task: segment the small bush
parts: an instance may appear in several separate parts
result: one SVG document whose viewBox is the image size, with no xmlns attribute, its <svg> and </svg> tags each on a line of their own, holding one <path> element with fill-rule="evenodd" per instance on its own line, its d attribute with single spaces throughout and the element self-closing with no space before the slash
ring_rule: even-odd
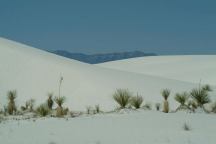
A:
<svg viewBox="0 0 216 144">
<path fill-rule="evenodd" d="M 209 86 L 205 86 L 201 88 L 197 88 L 193 89 L 192 90 L 190 94 L 192 98 L 196 101 L 198 107 L 204 108 L 203 107 L 203 105 L 208 103 L 211 102 L 210 98 L 208 94 L 208 93 L 210 89 L 210 88 L 207 87 Z"/>
<path fill-rule="evenodd" d="M 53 105 L 54 103 L 52 97 L 53 99 L 53 93 L 48 93 L 48 95 L 47 104 L 49 109 L 52 110 Z"/>
<path fill-rule="evenodd" d="M 15 112 L 16 112 L 17 108 L 16 110 L 15 99 L 17 96 L 16 90 L 12 90 L 14 91 L 8 91 L 7 96 L 7 97 L 9 101 L 7 108 L 7 112 L 11 115 Z"/>
<path fill-rule="evenodd" d="M 131 98 L 131 104 L 134 108 L 139 109 L 141 106 L 143 102 L 143 97 L 138 95 L 136 96 Z"/>
<path fill-rule="evenodd" d="M 47 105 L 45 104 L 41 104 L 36 110 L 36 111 L 39 115 L 43 117 L 47 116 L 50 112 L 50 111 Z"/>
<path fill-rule="evenodd" d="M 179 104 L 180 102 L 180 106 L 176 109 L 176 111 L 181 110 L 189 110 L 190 108 L 187 104 L 186 106 L 186 102 L 187 102 L 189 98 L 189 94 L 186 92 L 182 92 L 184 93 L 176 93 L 175 98 L 175 99 Z"/>
<path fill-rule="evenodd" d="M 113 96 L 113 99 L 119 104 L 121 109 L 127 108 L 125 107 L 128 106 L 130 102 L 131 94 L 132 96 L 131 92 L 130 92 L 126 89 L 117 89 Z"/>
<path fill-rule="evenodd" d="M 186 101 L 188 100 L 189 96 L 187 92 L 182 92 L 184 93 L 176 93 L 175 100 L 181 104 L 182 106 L 185 105 Z"/>
</svg>

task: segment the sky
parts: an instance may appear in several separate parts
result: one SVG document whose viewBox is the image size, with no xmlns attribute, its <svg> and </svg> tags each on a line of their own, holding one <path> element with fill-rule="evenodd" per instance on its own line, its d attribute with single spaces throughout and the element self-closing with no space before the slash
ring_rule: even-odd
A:
<svg viewBox="0 0 216 144">
<path fill-rule="evenodd" d="M 112 52 L 131 51 L 138 50 L 146 52 L 152 52 L 163 55 L 194 54 L 216 54 L 216 0 L 0 0 L 0 37 L 6 38 L 30 45 L 45 50 L 66 50 L 72 52 L 79 52 L 88 54 L 95 53 L 103 53 Z"/>
</svg>

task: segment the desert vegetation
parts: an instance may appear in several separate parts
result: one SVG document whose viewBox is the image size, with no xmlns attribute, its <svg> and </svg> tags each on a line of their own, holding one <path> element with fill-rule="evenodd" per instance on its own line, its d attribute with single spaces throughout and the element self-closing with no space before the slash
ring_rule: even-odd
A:
<svg viewBox="0 0 216 144">
<path fill-rule="evenodd" d="M 175 98 L 175 99 L 180 105 L 176 110 L 176 111 L 181 110 L 185 110 L 190 109 L 188 105 L 186 105 L 186 101 L 187 102 L 189 98 L 189 94 L 187 92 L 183 92 L 181 93 L 176 93 Z"/>
<path fill-rule="evenodd" d="M 138 95 L 137 93 L 137 96 L 132 97 L 131 100 L 131 104 L 134 108 L 139 109 L 141 106 L 143 102 L 143 97 Z"/>
<path fill-rule="evenodd" d="M 119 104 L 120 108 L 120 109 L 124 109 L 125 108 L 130 104 L 130 100 L 132 96 L 132 93 L 127 89 L 117 89 L 113 96 L 113 98 L 116 102 L 117 103 Z"/>
<path fill-rule="evenodd" d="M 47 105 L 50 110 L 52 110 L 54 102 L 53 99 L 53 93 L 48 93 Z"/>
<path fill-rule="evenodd" d="M 15 113 L 17 109 L 15 104 L 15 100 L 17 96 L 17 94 L 16 90 L 12 90 L 14 91 L 8 91 L 7 97 L 9 102 L 8 101 L 7 111 L 9 115 L 11 115 Z"/>
<path fill-rule="evenodd" d="M 196 103 L 197 107 L 203 109 L 205 111 L 206 111 L 204 107 L 204 105 L 211 102 L 210 95 L 209 97 L 209 92 L 212 91 L 211 87 L 209 85 L 205 85 L 201 87 L 200 85 L 199 88 L 196 88 L 192 89 L 191 93 L 190 94 L 193 99 Z"/>
<path fill-rule="evenodd" d="M 7 106 L 5 106 L 3 111 L 1 111 L 0 115 L 4 114 L 5 115 L 9 114 L 10 115 L 17 115 L 24 114 L 30 112 L 35 114 L 40 117 L 50 116 L 57 117 L 63 117 L 68 114 L 70 114 L 72 118 L 77 114 L 73 112 L 70 112 L 68 108 L 64 108 L 63 105 L 66 99 L 64 96 L 61 96 L 61 84 L 64 78 L 61 78 L 59 82 L 59 91 L 58 96 L 54 97 L 54 93 L 48 93 L 47 98 L 44 103 L 39 105 L 40 106 L 35 106 L 35 99 L 30 99 L 25 102 L 25 105 L 21 106 L 19 111 L 16 105 L 17 91 L 13 90 L 8 91 L 7 96 L 8 102 Z M 213 90 L 209 85 L 201 85 L 197 88 L 195 88 L 188 92 L 179 92 L 174 95 L 174 99 L 179 105 L 173 112 L 177 112 L 180 110 L 186 110 L 189 112 L 196 112 L 196 110 L 201 109 L 205 112 L 209 112 L 216 113 L 216 102 L 211 104 L 211 108 L 207 111 L 204 105 L 211 102 L 209 93 Z M 133 95 L 133 93 L 127 89 L 117 89 L 112 96 L 113 100 L 118 104 L 118 110 L 125 109 L 129 109 L 134 110 L 136 109 L 151 110 L 151 103 L 144 103 L 143 96 L 139 95 L 140 94 Z M 171 89 L 166 88 L 161 91 L 162 98 L 164 99 L 163 104 L 159 103 L 155 103 L 155 111 L 161 111 L 165 113 L 169 113 L 170 111 L 168 99 L 171 94 Z M 86 114 L 92 115 L 93 114 L 102 113 L 101 108 L 99 104 L 92 106 L 86 106 Z M 187 125 L 185 124 L 183 129 L 187 130 Z M 54 107 L 54 103 L 56 103 L 56 107 Z M 79 112 L 78 115 L 79 115 L 83 112 Z"/>
<path fill-rule="evenodd" d="M 66 110 L 65 112 L 62 106 L 65 101 L 65 97 L 57 97 L 56 96 L 55 101 L 58 106 L 56 109 L 56 115 L 57 117 L 61 117 L 65 114 Z"/>
<path fill-rule="evenodd" d="M 171 92 L 169 89 L 163 89 L 161 92 L 162 95 L 164 99 L 163 106 L 163 111 L 164 113 L 168 113 L 169 111 L 169 105 L 168 98 Z"/>
</svg>

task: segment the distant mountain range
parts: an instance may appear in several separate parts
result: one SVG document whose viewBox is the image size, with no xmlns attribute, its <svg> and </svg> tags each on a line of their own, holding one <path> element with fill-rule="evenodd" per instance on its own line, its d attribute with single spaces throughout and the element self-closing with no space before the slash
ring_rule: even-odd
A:
<svg viewBox="0 0 216 144">
<path fill-rule="evenodd" d="M 65 57 L 77 60 L 83 62 L 93 64 L 101 63 L 110 61 L 126 59 L 131 58 L 147 56 L 155 56 L 158 54 L 152 53 L 145 53 L 140 51 L 124 52 L 113 53 L 97 54 L 93 54 L 89 55 L 81 53 L 73 53 L 63 50 L 57 50 L 55 51 L 51 51 L 51 53 Z"/>
</svg>

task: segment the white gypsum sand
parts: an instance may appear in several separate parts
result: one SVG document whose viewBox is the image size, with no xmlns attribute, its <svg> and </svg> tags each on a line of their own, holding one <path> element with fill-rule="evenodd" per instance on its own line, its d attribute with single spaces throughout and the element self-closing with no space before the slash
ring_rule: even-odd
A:
<svg viewBox="0 0 216 144">
<path fill-rule="evenodd" d="M 216 139 L 215 135 L 216 131 L 215 121 L 216 115 L 200 114 L 175 113 L 165 114 L 160 112 L 150 111 L 146 111 L 144 112 L 135 112 L 127 114 L 116 114 L 96 115 L 87 117 L 69 118 L 68 120 L 64 119 L 50 118 L 42 118 L 35 121 L 31 120 L 19 121 L 9 121 L 0 124 L 0 139 L 2 144 L 69 144 L 73 143 L 78 144 L 205 144 L 215 144 Z M 191 128 L 188 132 L 183 127 L 185 123 Z"/>
<path fill-rule="evenodd" d="M 154 56 L 146 57 L 134 58 L 109 62 L 98 64 L 99 66 L 103 67 L 108 68 L 125 71 L 138 73 L 142 74 L 146 74 L 154 76 L 159 76 L 165 78 L 173 79 L 178 80 L 195 83 L 199 83 L 201 79 L 201 83 L 205 83 L 210 84 L 216 86 L 216 79 L 215 75 L 216 69 L 216 55 L 181 55 L 179 56 Z"/>
<path fill-rule="evenodd" d="M 74 110 L 84 110 L 88 106 L 93 106 L 99 103 L 104 110 L 112 110 L 116 105 L 112 98 L 112 95 L 117 88 L 127 88 L 136 94 L 137 92 L 143 96 L 145 101 L 154 103 L 163 101 L 163 99 L 160 93 L 161 89 L 166 88 L 170 88 L 173 93 L 178 91 L 189 90 L 197 86 L 197 84 L 155 76 L 152 76 L 144 74 L 139 74 L 131 72 L 126 72 L 104 68 L 97 66 L 83 63 L 62 57 L 15 42 L 1 38 L 0 41 L 0 85 L 1 89 L 0 96 L 1 99 L 0 104 L 4 106 L 7 102 L 6 95 L 7 91 L 16 89 L 18 94 L 17 101 L 18 106 L 24 105 L 25 101 L 31 98 L 35 99 L 37 105 L 43 103 L 47 98 L 47 93 L 52 92 L 58 97 L 58 88 L 60 76 L 64 78 L 61 89 L 61 95 L 66 97 L 65 105 Z M 169 101 L 174 101 L 172 95 Z M 175 101 L 170 105 L 176 106 Z"/>
</svg>

